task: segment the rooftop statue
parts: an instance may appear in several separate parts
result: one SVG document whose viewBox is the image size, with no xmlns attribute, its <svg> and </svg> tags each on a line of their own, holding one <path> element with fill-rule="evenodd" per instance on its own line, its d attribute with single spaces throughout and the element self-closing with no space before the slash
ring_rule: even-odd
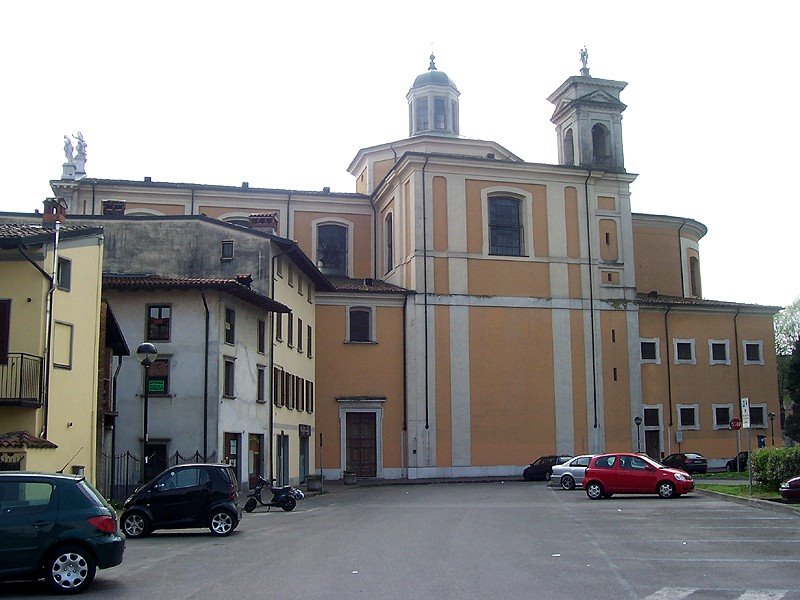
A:
<svg viewBox="0 0 800 600">
<path fill-rule="evenodd" d="M 74 160 L 73 151 L 73 145 L 68 135 L 64 135 L 64 152 L 68 163 L 70 163 Z"/>
</svg>

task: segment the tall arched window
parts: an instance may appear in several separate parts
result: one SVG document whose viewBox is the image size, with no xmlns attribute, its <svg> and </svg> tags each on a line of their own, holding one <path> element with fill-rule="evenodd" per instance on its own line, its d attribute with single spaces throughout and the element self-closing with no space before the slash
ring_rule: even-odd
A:
<svg viewBox="0 0 800 600">
<path fill-rule="evenodd" d="M 512 197 L 490 197 L 488 201 L 489 225 L 489 255 L 522 256 L 523 232 L 520 210 L 520 201 Z"/>
<path fill-rule="evenodd" d="M 347 236 L 347 226 L 335 224 L 324 224 L 317 227 L 317 254 L 316 261 L 318 267 L 323 274 L 329 275 L 348 276 L 347 267 L 348 263 L 347 250 L 348 245 Z"/>
<path fill-rule="evenodd" d="M 385 242 L 385 263 L 386 273 L 389 273 L 393 268 L 394 259 L 393 258 L 393 218 L 392 213 L 388 213 L 385 218 L 384 228 Z"/>
<path fill-rule="evenodd" d="M 596 123 L 592 128 L 593 158 L 594 164 L 601 165 L 606 165 L 610 164 L 610 138 L 608 129 L 602 123 Z"/>
<path fill-rule="evenodd" d="M 692 256 L 689 260 L 690 272 L 690 279 L 691 295 L 697 297 L 701 297 L 701 285 L 699 261 L 697 257 Z"/>
<path fill-rule="evenodd" d="M 563 164 L 570 166 L 574 165 L 574 145 L 573 134 L 572 129 L 568 129 L 564 137 L 563 152 Z"/>
</svg>

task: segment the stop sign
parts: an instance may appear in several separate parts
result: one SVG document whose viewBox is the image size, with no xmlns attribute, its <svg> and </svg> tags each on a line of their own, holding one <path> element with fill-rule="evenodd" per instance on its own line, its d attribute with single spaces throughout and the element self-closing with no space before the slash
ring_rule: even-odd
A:
<svg viewBox="0 0 800 600">
<path fill-rule="evenodd" d="M 742 425 L 741 419 L 737 418 L 733 418 L 730 422 L 730 428 L 733 430 L 737 430 L 741 429 Z"/>
</svg>

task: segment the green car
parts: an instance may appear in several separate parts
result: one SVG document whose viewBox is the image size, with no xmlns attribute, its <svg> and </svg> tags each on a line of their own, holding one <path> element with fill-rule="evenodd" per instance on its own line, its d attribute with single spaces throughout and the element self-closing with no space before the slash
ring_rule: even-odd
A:
<svg viewBox="0 0 800 600">
<path fill-rule="evenodd" d="M 126 541 L 120 532 L 115 511 L 84 477 L 57 474 L 18 472 L 0 472 L 0 580 L 38 579 L 44 577 L 52 590 L 58 593 L 78 593 L 87 588 L 94 578 L 96 570 L 116 566 L 122 562 Z"/>
</svg>

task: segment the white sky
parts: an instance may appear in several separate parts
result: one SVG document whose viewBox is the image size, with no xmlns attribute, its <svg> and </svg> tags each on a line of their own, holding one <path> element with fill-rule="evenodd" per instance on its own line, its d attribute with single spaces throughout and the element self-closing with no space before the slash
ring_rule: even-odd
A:
<svg viewBox="0 0 800 600">
<path fill-rule="evenodd" d="M 798 99 L 796 38 L 800 12 L 796 2 L 432 2 L 307 2 L 7 2 L 0 6 L 2 144 L 0 154 L 5 183 L 0 211 L 33 211 L 51 192 L 47 181 L 61 177 L 63 135 L 81 130 L 88 143 L 87 175 L 91 177 L 200 183 L 313 190 L 355 191 L 346 167 L 359 148 L 408 137 L 406 93 L 417 74 L 425 72 L 433 48 L 438 68 L 449 74 L 461 92 L 461 135 L 498 142 L 527 161 L 557 163 L 556 137 L 547 96 L 580 68 L 578 49 L 587 44 L 592 76 L 627 81 L 623 130 L 627 170 L 640 174 L 632 189 L 633 211 L 695 218 L 710 228 L 700 247 L 705 297 L 784 306 L 800 296 L 797 262 L 797 233 L 800 216 L 797 179 Z"/>
</svg>

